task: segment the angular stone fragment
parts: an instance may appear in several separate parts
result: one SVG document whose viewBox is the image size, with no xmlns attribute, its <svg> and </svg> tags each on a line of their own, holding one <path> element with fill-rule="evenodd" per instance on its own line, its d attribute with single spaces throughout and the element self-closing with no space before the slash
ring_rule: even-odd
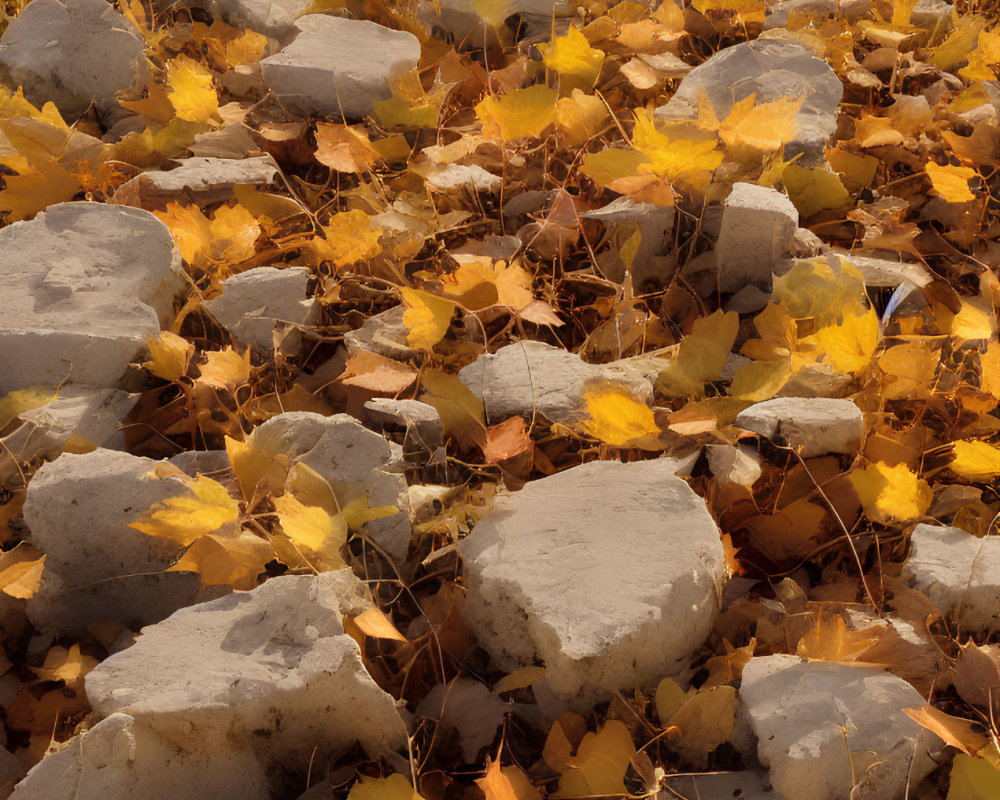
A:
<svg viewBox="0 0 1000 800">
<path fill-rule="evenodd" d="M 772 102 L 788 97 L 803 97 L 804 101 L 795 119 L 798 129 L 793 141 L 785 143 L 783 155 L 786 160 L 802 153 L 801 164 L 819 163 L 823 159 L 824 147 L 836 128 L 836 119 L 843 90 L 842 83 L 826 61 L 816 57 L 812 50 L 796 43 L 772 39 L 759 39 L 722 49 L 690 72 L 667 104 L 657 108 L 657 119 L 693 119 L 696 115 L 699 96 L 706 93 L 717 116 L 722 120 L 737 102 L 754 94 L 758 103 Z"/>
<path fill-rule="evenodd" d="M 148 73 L 143 53 L 143 40 L 133 25 L 104 0 L 34 0 L 10 23 L 0 40 L 0 72 L 6 84 L 14 88 L 21 86 L 27 99 L 39 107 L 52 100 L 69 122 L 75 121 L 94 102 L 99 113 L 105 115 L 119 107 L 115 94 L 121 90 L 142 88 Z"/>
<path fill-rule="evenodd" d="M 362 350 L 368 350 L 393 359 L 405 361 L 415 357 L 419 354 L 407 344 L 408 329 L 402 320 L 406 309 L 402 304 L 367 318 L 360 328 L 345 334 L 344 341 L 348 354 L 353 355 Z"/>
<path fill-rule="evenodd" d="M 239 592 L 177 612 L 162 622 L 146 628 L 133 646 L 110 657 L 87 675 L 87 696 L 97 716 L 125 713 L 179 750 L 207 757 L 229 753 L 233 782 L 241 782 L 240 772 L 249 753 L 269 778 L 274 796 L 288 796 L 282 785 L 283 775 L 305 774 L 313 760 L 326 758 L 358 741 L 373 758 L 383 751 L 406 746 L 406 730 L 392 697 L 379 688 L 364 669 L 356 642 L 343 632 L 343 613 L 358 613 L 360 584 L 347 569 L 313 576 L 275 577 L 250 592 Z"/>
<path fill-rule="evenodd" d="M 805 16 L 815 20 L 821 21 L 836 14 L 837 8 L 837 0 L 780 0 L 767 7 L 765 20 L 763 26 L 765 30 L 769 30 L 786 26 L 790 18 Z"/>
<path fill-rule="evenodd" d="M 293 39 L 296 32 L 295 21 L 303 15 L 311 4 L 310 0 L 199 0 L 191 4 L 203 6 L 214 16 L 219 16 L 235 27 L 244 28 L 276 38 L 281 44 Z"/>
<path fill-rule="evenodd" d="M 68 378 L 71 383 L 101 387 L 114 386 L 131 361 L 172 319 L 174 296 L 184 284 L 176 250 L 168 229 L 148 211 L 83 201 L 53 205 L 30 221 L 18 222 L 0 230 L 0 295 L 6 301 L 0 305 L 0 394 L 31 386 L 57 386 Z"/>
<path fill-rule="evenodd" d="M 960 528 L 920 524 L 911 533 L 911 553 L 903 569 L 903 575 L 934 604 L 945 617 L 958 622 L 970 631 L 985 632 L 1000 629 L 1000 537 L 978 538 Z"/>
<path fill-rule="evenodd" d="M 749 284 L 770 291 L 774 267 L 796 232 L 799 216 L 795 207 L 786 195 L 776 190 L 747 183 L 736 183 L 725 201 L 720 232 L 715 249 L 718 272 L 718 290 L 724 293 L 736 292 Z"/>
<path fill-rule="evenodd" d="M 148 209 L 164 209 L 169 201 L 188 202 L 193 196 L 202 204 L 227 201 L 233 194 L 233 187 L 240 185 L 264 185 L 273 183 L 279 174 L 277 166 L 272 158 L 266 155 L 247 158 L 187 158 L 176 168 L 168 171 L 156 170 L 144 172 L 122 185 L 111 199 L 113 203 L 140 207 Z"/>
<path fill-rule="evenodd" d="M 416 67 L 421 52 L 419 41 L 412 34 L 389 29 L 370 21 L 314 14 L 297 18 L 295 25 L 299 32 L 294 40 L 279 53 L 260 61 L 264 83 L 287 109 L 302 116 L 314 116 L 360 118 L 372 113 L 374 101 L 388 99 L 391 95 L 390 80 Z"/>
<path fill-rule="evenodd" d="M 817 800 L 902 800 L 907 786 L 914 786 L 936 766 L 926 751 L 928 742 L 918 724 L 902 712 L 905 707 L 920 708 L 925 699 L 908 683 L 879 669 L 820 662 L 804 662 L 792 654 L 753 658 L 743 669 L 740 693 L 745 715 L 758 739 L 758 756 L 762 765 L 770 767 L 770 778 L 774 789 L 784 797 Z"/>
<path fill-rule="evenodd" d="M 306 292 L 311 271 L 305 267 L 289 267 L 285 268 L 257 267 L 224 280 L 222 294 L 204 304 L 206 310 L 231 333 L 236 342 L 244 346 L 254 344 L 268 352 L 273 352 L 276 335 L 285 350 L 295 350 L 300 339 L 299 326 L 313 326 L 319 318 L 319 304 L 313 299 L 307 299 Z"/>
<path fill-rule="evenodd" d="M 639 240 L 630 269 L 635 287 L 650 282 L 662 285 L 670 275 L 663 274 L 652 258 L 662 250 L 667 232 L 674 226 L 674 207 L 661 207 L 648 203 L 638 203 L 627 197 L 620 197 L 603 207 L 581 214 L 582 218 L 602 221 L 611 231 L 619 247 L 611 249 L 614 257 L 601 265 L 606 276 L 611 280 L 621 282 L 627 269 L 619 253 L 621 246 L 635 234 L 639 233 Z"/>
<path fill-rule="evenodd" d="M 459 372 L 460 379 L 475 394 L 483 399 L 488 421 L 494 424 L 516 415 L 529 417 L 536 412 L 555 422 L 571 424 L 586 415 L 583 398 L 585 386 L 592 381 L 610 381 L 621 385 L 640 401 L 646 401 L 652 394 L 652 383 L 639 368 L 625 362 L 598 365 L 585 362 L 577 355 L 560 348 L 534 341 L 523 341 L 503 347 L 494 354 L 483 354 Z"/>
<path fill-rule="evenodd" d="M 691 655 L 710 632 L 717 613 L 724 558 L 719 532 L 703 501 L 674 473 L 676 462 L 663 459 L 629 463 L 591 462 L 530 483 L 518 492 L 501 498 L 460 545 L 469 591 L 464 610 L 466 620 L 499 666 L 508 671 L 540 660 L 546 667 L 546 681 L 555 694 L 579 709 L 587 709 L 616 691 L 654 685 L 662 677 L 683 672 Z"/>
<path fill-rule="evenodd" d="M 796 448 L 804 458 L 830 454 L 852 454 L 858 451 L 863 433 L 863 417 L 859 408 L 850 400 L 828 398 L 781 397 L 754 404 L 740 413 L 735 420 L 735 425 L 781 444 Z"/>
<path fill-rule="evenodd" d="M 403 447 L 403 455 L 409 460 L 415 458 L 426 459 L 434 455 L 443 445 L 443 424 L 438 410 L 429 404 L 409 399 L 398 400 L 386 398 L 376 398 L 366 402 L 364 406 L 368 420 L 376 430 L 385 427 L 402 428 L 405 432 Z"/>
</svg>

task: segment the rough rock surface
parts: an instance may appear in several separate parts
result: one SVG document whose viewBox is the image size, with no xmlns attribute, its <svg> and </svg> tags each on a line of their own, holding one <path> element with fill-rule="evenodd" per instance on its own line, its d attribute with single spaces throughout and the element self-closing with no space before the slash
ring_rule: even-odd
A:
<svg viewBox="0 0 1000 800">
<path fill-rule="evenodd" d="M 400 305 L 369 317 L 360 328 L 345 334 L 344 341 L 348 354 L 353 355 L 362 350 L 368 350 L 403 362 L 415 357 L 419 354 L 407 344 L 408 328 L 403 322 L 406 306 Z"/>
<path fill-rule="evenodd" d="M 798 449 L 804 458 L 830 454 L 853 454 L 859 449 L 863 431 L 863 417 L 859 408 L 850 400 L 830 398 L 781 397 L 754 404 L 740 413 L 735 420 L 736 426 L 754 432 L 779 444 L 787 445 Z"/>
<path fill-rule="evenodd" d="M 260 61 L 264 83 L 293 114 L 357 118 L 373 113 L 373 101 L 388 99 L 391 95 L 389 80 L 416 67 L 421 52 L 419 41 L 412 34 L 389 29 L 367 20 L 353 20 L 313 13 L 297 19 L 295 25 L 299 32 L 294 40 L 279 53 Z"/>
<path fill-rule="evenodd" d="M 193 4 L 204 6 L 213 16 L 220 16 L 233 26 L 252 30 L 276 38 L 279 42 L 284 43 L 292 39 L 296 33 L 295 20 L 304 14 L 310 5 L 310 0 L 201 0 Z"/>
<path fill-rule="evenodd" d="M 408 460 L 418 459 L 423 460 L 436 454 L 439 449 L 443 447 L 443 424 L 438 410 L 429 404 L 417 400 L 405 399 L 375 398 L 366 402 L 364 406 L 367 418 L 373 429 L 379 430 L 387 427 L 404 429 L 403 455 Z"/>
<path fill-rule="evenodd" d="M 224 280 L 222 295 L 205 303 L 206 310 L 231 333 L 236 342 L 242 345 L 254 344 L 268 352 L 273 352 L 276 335 L 284 349 L 294 350 L 301 338 L 297 326 L 314 325 L 319 317 L 319 304 L 313 299 L 307 299 L 306 292 L 311 271 L 305 267 L 291 267 L 285 268 L 257 267 Z"/>
<path fill-rule="evenodd" d="M 191 157 L 183 161 L 177 168 L 169 170 L 155 170 L 144 172 L 122 185 L 111 199 L 113 203 L 147 208 L 165 208 L 169 201 L 188 202 L 192 196 L 203 204 L 225 201 L 232 196 L 234 185 L 264 185 L 273 183 L 279 174 L 278 167 L 270 155 L 238 159 L 222 158 L 201 158 Z"/>
<path fill-rule="evenodd" d="M 6 300 L 0 307 L 0 394 L 31 386 L 57 386 L 68 377 L 72 383 L 109 388 L 119 380 L 130 362 L 171 320 L 174 295 L 183 285 L 177 253 L 167 227 L 145 210 L 76 201 L 52 206 L 32 220 L 13 224 L 0 231 L 0 295 Z"/>
<path fill-rule="evenodd" d="M 772 787 L 784 797 L 817 800 L 901 800 L 908 784 L 915 786 L 935 765 L 925 750 L 928 744 L 919 725 L 902 712 L 902 708 L 923 706 L 924 698 L 904 680 L 877 669 L 818 662 L 804 662 L 792 655 L 776 655 L 751 659 L 743 670 L 740 694 L 744 712 L 758 740 L 758 756 L 762 765 L 769 766 Z"/>
<path fill-rule="evenodd" d="M 978 538 L 960 528 L 920 524 L 911 533 L 912 550 L 902 572 L 947 618 L 957 621 L 970 631 L 981 632 L 995 630 L 1000 627 L 1000 537 Z"/>
<path fill-rule="evenodd" d="M 724 204 L 720 232 L 715 248 L 715 254 L 718 270 L 718 289 L 724 293 L 733 293 L 751 284 L 770 291 L 774 267 L 792 239 L 798 226 L 799 216 L 795 207 L 786 195 L 776 190 L 747 183 L 736 183 Z"/>
<path fill-rule="evenodd" d="M 540 661 L 547 667 L 546 679 L 554 694 L 583 710 L 608 697 L 613 690 L 653 685 L 664 676 L 681 672 L 714 623 L 725 560 L 718 530 L 703 501 L 674 473 L 676 462 L 665 459 L 631 463 L 591 462 L 530 483 L 518 492 L 497 500 L 494 508 L 460 544 L 469 591 L 464 610 L 466 620 L 499 666 L 508 670 Z"/>
<path fill-rule="evenodd" d="M 622 385 L 639 400 L 645 400 L 652 395 L 652 382 L 636 367 L 628 363 L 588 364 L 577 355 L 560 348 L 534 341 L 526 341 L 505 346 L 493 354 L 482 355 L 459 372 L 460 379 L 475 394 L 483 399 L 488 421 L 494 423 L 516 415 L 528 417 L 537 412 L 552 421 L 569 424 L 585 415 L 583 396 L 585 387 L 589 381 L 611 381 Z"/>
<path fill-rule="evenodd" d="M 476 0 L 441 0 L 440 4 L 430 4 L 422 10 L 421 16 L 433 25 L 438 25 L 458 39 L 479 42 L 485 36 L 490 36 L 491 23 L 487 22 L 479 13 Z M 504 6 L 504 12 L 507 17 L 518 15 L 542 18 L 550 23 L 553 16 L 564 17 L 573 14 L 574 4 L 565 0 L 513 0 Z"/>
<path fill-rule="evenodd" d="M 801 153 L 805 164 L 817 163 L 822 160 L 825 145 L 836 129 L 836 119 L 843 90 L 841 81 L 827 63 L 804 46 L 787 41 L 760 39 L 723 49 L 692 70 L 683 80 L 669 102 L 656 110 L 658 119 L 694 119 L 699 95 L 706 93 L 720 119 L 726 116 L 736 102 L 755 93 L 758 103 L 771 102 L 790 96 L 794 98 L 805 97 L 796 119 L 798 129 L 795 139 L 785 145 L 783 155 L 786 160 Z"/>
<path fill-rule="evenodd" d="M 240 592 L 179 611 L 162 622 L 145 629 L 135 645 L 106 659 L 87 676 L 87 696 L 97 716 L 126 713 L 183 753 L 205 758 L 217 756 L 239 784 L 248 752 L 278 789 L 284 773 L 304 775 L 314 757 L 324 764 L 327 755 L 358 741 L 373 758 L 384 750 L 406 746 L 406 730 L 392 697 L 377 687 L 363 666 L 357 644 L 343 629 L 342 614 L 360 612 L 364 602 L 362 585 L 347 569 L 313 576 L 275 577 L 250 592 Z M 225 753 L 231 754 L 228 766 L 220 759 Z"/>
<path fill-rule="evenodd" d="M 35 0 L 16 18 L 12 20 L 0 40 L 0 74 L 8 85 L 23 87 L 25 97 L 38 107 L 51 100 L 70 123 L 86 112 L 92 101 L 102 115 L 118 108 L 116 91 L 143 87 L 147 74 L 142 39 L 133 25 L 104 0 Z"/>
<path fill-rule="evenodd" d="M 628 240 L 637 230 L 640 235 L 639 245 L 636 250 L 630 270 L 635 286 L 641 286 L 649 281 L 661 286 L 669 277 L 652 258 L 662 250 L 667 232 L 673 227 L 675 212 L 673 207 L 661 207 L 648 203 L 636 202 L 627 197 L 620 197 L 601 208 L 581 214 L 582 218 L 596 220 L 605 224 L 620 245 Z M 600 265 L 606 276 L 613 281 L 621 282 L 624 278 L 626 267 L 616 248 L 612 248 L 613 258 Z"/>
</svg>

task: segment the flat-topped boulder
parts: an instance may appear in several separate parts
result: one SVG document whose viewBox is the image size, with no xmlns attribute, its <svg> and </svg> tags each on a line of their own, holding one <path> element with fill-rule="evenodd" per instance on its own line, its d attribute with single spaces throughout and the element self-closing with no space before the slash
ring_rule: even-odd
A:
<svg viewBox="0 0 1000 800">
<path fill-rule="evenodd" d="M 174 297 L 184 284 L 177 252 L 168 229 L 149 212 L 139 209 L 84 202 L 55 204 L 30 221 L 18 222 L 0 230 L 0 293 L 5 302 L 0 307 L 0 394 L 32 386 L 57 386 L 64 381 L 103 388 L 115 386 L 131 362 L 172 318 Z"/>
<path fill-rule="evenodd" d="M 144 43 L 136 27 L 104 0 L 34 0 L 9 24 L 0 40 L 0 75 L 10 87 L 22 87 L 26 98 L 38 107 L 53 101 L 68 122 L 73 122 L 94 103 L 99 113 L 105 115 L 119 107 L 116 92 L 142 88 L 149 77 L 143 50 Z"/>
<path fill-rule="evenodd" d="M 538 413 L 555 422 L 571 424 L 586 416 L 584 396 L 585 386 L 592 381 L 609 381 L 620 385 L 641 402 L 652 396 L 652 382 L 639 368 L 626 362 L 605 364 L 589 364 L 575 354 L 561 348 L 534 341 L 524 341 L 505 346 L 493 354 L 483 354 L 459 372 L 460 379 L 477 396 L 483 400 L 488 421 L 499 422 L 516 415 L 528 417 Z"/>
<path fill-rule="evenodd" d="M 737 415 L 735 422 L 736 426 L 755 433 L 780 445 L 786 445 L 798 450 L 800 455 L 807 458 L 829 454 L 854 454 L 859 449 L 864 427 L 861 410 L 851 400 L 831 398 L 781 397 L 754 404 Z"/>
<path fill-rule="evenodd" d="M 278 53 L 262 60 L 260 64 L 264 83 L 290 112 L 304 116 L 361 118 L 373 112 L 373 102 L 391 97 L 390 80 L 416 67 L 421 51 L 419 41 L 413 34 L 393 30 L 366 20 L 354 20 L 312 13 L 296 20 L 297 35 L 293 41 Z"/>
<path fill-rule="evenodd" d="M 226 158 L 192 157 L 185 159 L 176 169 L 147 171 L 124 183 L 115 193 L 111 203 L 163 210 L 170 201 L 189 202 L 192 197 L 202 204 L 224 202 L 233 196 L 234 187 L 272 184 L 279 176 L 279 169 L 270 155 L 243 158 Z"/>
<path fill-rule="evenodd" d="M 464 613 L 480 644 L 489 651 L 497 665 L 508 671 L 540 661 L 546 667 L 546 681 L 555 694 L 577 709 L 587 709 L 619 690 L 654 686 L 662 677 L 683 673 L 694 650 L 702 644 L 716 618 L 725 562 L 719 532 L 703 501 L 674 472 L 678 465 L 671 458 L 630 463 L 591 462 L 530 483 L 516 493 L 498 498 L 492 511 L 477 523 L 471 534 L 460 543 L 468 589 Z"/>
<path fill-rule="evenodd" d="M 759 763 L 770 768 L 770 781 L 782 797 L 816 800 L 902 800 L 908 786 L 915 786 L 936 766 L 927 751 L 936 744 L 902 709 L 919 709 L 926 701 L 909 683 L 880 669 L 814 661 L 808 663 L 791 654 L 752 658 L 743 669 L 740 695 L 744 713 L 756 737 Z"/>
</svg>

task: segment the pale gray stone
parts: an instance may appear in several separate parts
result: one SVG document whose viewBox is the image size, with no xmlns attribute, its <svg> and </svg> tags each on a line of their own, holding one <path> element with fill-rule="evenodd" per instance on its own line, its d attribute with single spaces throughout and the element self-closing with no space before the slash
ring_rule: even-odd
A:
<svg viewBox="0 0 1000 800">
<path fill-rule="evenodd" d="M 767 7 L 763 29 L 769 30 L 786 26 L 790 16 L 807 15 L 812 19 L 821 20 L 835 15 L 837 10 L 837 0 L 781 0 Z"/>
<path fill-rule="evenodd" d="M 783 797 L 816 800 L 902 800 L 907 786 L 915 786 L 936 766 L 926 750 L 931 741 L 921 733 L 921 727 L 903 712 L 903 708 L 921 708 L 925 699 L 907 682 L 876 667 L 851 666 L 821 662 L 806 662 L 791 654 L 752 658 L 743 670 L 740 694 L 743 710 L 758 740 L 758 756 L 762 765 L 769 767 L 771 784 Z"/>
<path fill-rule="evenodd" d="M 364 406 L 367 418 L 371 426 L 378 431 L 387 426 L 405 429 L 403 448 L 404 457 L 409 461 L 415 458 L 426 459 L 432 457 L 443 447 L 443 425 L 438 409 L 426 403 L 410 399 L 375 398 L 366 402 Z"/>
<path fill-rule="evenodd" d="M 439 26 L 464 44 L 481 44 L 484 40 L 489 41 L 497 39 L 492 23 L 485 20 L 478 11 L 476 0 L 440 0 L 440 2 L 422 6 L 420 16 L 430 24 Z M 506 17 L 518 15 L 551 23 L 553 16 L 559 18 L 573 15 L 575 6 L 568 0 L 512 0 L 505 7 Z"/>
<path fill-rule="evenodd" d="M 631 266 L 632 279 L 636 288 L 650 281 L 661 285 L 669 278 L 652 259 L 663 250 L 665 237 L 674 224 L 674 208 L 656 206 L 649 203 L 638 203 L 627 197 L 620 197 L 601 208 L 581 214 L 582 218 L 600 221 L 609 229 L 620 247 L 637 230 L 641 238 Z M 602 265 L 608 279 L 620 282 L 624 280 L 626 266 L 615 250 L 616 259 Z"/>
<path fill-rule="evenodd" d="M 725 201 L 720 232 L 715 249 L 718 272 L 718 290 L 724 293 L 733 293 L 751 284 L 769 292 L 772 282 L 772 274 L 777 261 L 787 248 L 797 230 L 799 218 L 798 211 L 786 195 L 773 189 L 752 184 L 737 182 Z"/>
<path fill-rule="evenodd" d="M 162 209 L 171 201 L 189 202 L 193 196 L 201 205 L 226 201 L 233 195 L 233 187 L 240 185 L 266 185 L 274 183 L 280 173 L 274 160 L 268 155 L 245 158 L 223 158 L 191 157 L 184 160 L 176 169 L 147 171 L 126 182 L 115 193 L 111 202 L 118 204 Z"/>
<path fill-rule="evenodd" d="M 17 222 L 0 231 L 0 295 L 6 300 L 0 307 L 0 394 L 32 386 L 55 387 L 64 382 L 100 387 L 114 386 L 131 362 L 173 317 L 173 298 L 184 285 L 179 258 L 168 229 L 148 211 L 83 201 L 53 205 L 30 221 Z"/>
<path fill-rule="evenodd" d="M 592 462 L 531 482 L 518 492 L 498 498 L 492 511 L 477 523 L 471 534 L 459 543 L 469 592 L 463 614 L 479 641 L 504 671 L 541 661 L 546 667 L 546 680 L 554 694 L 581 710 L 608 698 L 613 691 L 655 686 L 662 677 L 683 673 L 692 654 L 709 633 L 716 617 L 725 560 L 718 530 L 704 503 L 675 473 L 676 461 L 664 459 L 629 463 Z"/>
<path fill-rule="evenodd" d="M 99 112 L 105 115 L 118 108 L 117 91 L 142 88 L 148 74 L 143 52 L 143 40 L 133 25 L 104 0 L 34 0 L 9 25 L 0 40 L 0 74 L 8 85 L 23 88 L 25 97 L 38 107 L 51 100 L 69 122 L 75 121 L 94 102 Z"/>
<path fill-rule="evenodd" d="M 639 368 L 626 362 L 603 364 L 589 364 L 576 355 L 563 349 L 535 341 L 524 341 L 505 346 L 493 354 L 483 354 L 459 372 L 460 379 L 478 397 L 483 399 L 489 423 L 497 423 L 516 415 L 528 417 L 538 413 L 555 422 L 570 424 L 586 416 L 583 394 L 588 383 L 608 381 L 621 385 L 640 401 L 646 401 L 652 396 L 652 383 Z"/>
<path fill-rule="evenodd" d="M 373 112 L 373 102 L 391 97 L 390 80 L 416 67 L 421 52 L 419 41 L 410 33 L 392 30 L 370 21 L 312 14 L 298 18 L 295 23 L 298 33 L 293 41 L 280 52 L 260 61 L 264 83 L 290 112 L 306 116 L 314 115 L 332 118 L 360 118 Z"/>
<path fill-rule="evenodd" d="M 828 398 L 781 397 L 754 404 L 740 413 L 735 420 L 735 425 L 771 440 L 777 444 L 790 446 L 798 450 L 801 456 L 806 458 L 830 454 L 852 455 L 859 449 L 864 428 L 862 412 L 851 400 Z"/>
<path fill-rule="evenodd" d="M 344 341 L 349 357 L 361 351 L 366 350 L 401 361 L 406 361 L 417 356 L 418 352 L 408 345 L 408 329 L 403 320 L 406 309 L 402 304 L 380 313 L 368 317 L 361 327 L 344 335 Z"/>
<path fill-rule="evenodd" d="M 447 193 L 452 193 L 464 190 L 476 192 L 498 192 L 502 185 L 502 179 L 478 165 L 472 164 L 468 165 L 451 163 L 443 166 L 430 173 L 425 180 L 430 187 L 440 192 Z"/>
</svg>

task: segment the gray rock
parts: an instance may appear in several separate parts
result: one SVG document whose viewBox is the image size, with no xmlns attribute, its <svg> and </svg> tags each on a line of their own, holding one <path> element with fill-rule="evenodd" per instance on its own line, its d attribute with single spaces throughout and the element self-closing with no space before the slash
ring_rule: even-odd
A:
<svg viewBox="0 0 1000 800">
<path fill-rule="evenodd" d="M 316 759 L 325 764 L 326 758 L 358 741 L 370 756 L 407 745 L 406 730 L 392 697 L 379 688 L 364 669 L 356 642 L 343 632 L 343 615 L 358 605 L 361 585 L 347 569 L 311 576 L 275 577 L 250 592 L 239 592 L 177 612 L 162 622 L 146 628 L 133 646 L 108 658 L 87 675 L 87 696 L 97 716 L 107 717 L 123 712 L 144 725 L 172 747 L 207 758 L 229 755 L 233 782 L 240 784 L 247 753 L 260 766 L 249 775 L 267 774 L 273 792 L 280 790 L 284 773 L 305 773 Z"/>
<path fill-rule="evenodd" d="M 253 344 L 268 352 L 274 352 L 276 335 L 285 350 L 295 350 L 301 338 L 299 327 L 315 325 L 319 317 L 320 309 L 316 300 L 306 297 L 310 271 L 305 267 L 256 267 L 224 280 L 222 295 L 204 303 L 205 309 L 232 334 L 235 341 L 241 345 Z"/>
<path fill-rule="evenodd" d="M 53 205 L 30 221 L 14 223 L 0 231 L 0 295 L 6 299 L 0 307 L 0 394 L 32 386 L 57 386 L 68 378 L 71 383 L 100 387 L 113 386 L 125 372 L 130 361 L 145 348 L 148 338 L 157 336 L 172 318 L 174 297 L 184 283 L 175 246 L 167 228 L 148 211 L 96 203 L 78 202 Z"/>
<path fill-rule="evenodd" d="M 805 98 L 796 120 L 798 129 L 795 139 L 785 145 L 783 155 L 786 160 L 802 153 L 802 164 L 814 164 L 822 162 L 825 144 L 836 129 L 836 118 L 843 91 L 841 81 L 827 63 L 804 46 L 787 41 L 759 39 L 723 49 L 695 68 L 685 77 L 669 102 L 655 111 L 658 119 L 692 119 L 696 117 L 698 97 L 706 93 L 720 119 L 724 118 L 736 102 L 755 93 L 758 103 L 775 101 L 789 96 Z"/>
<path fill-rule="evenodd" d="M 665 236 L 674 224 L 674 207 L 658 207 L 648 203 L 638 203 L 627 197 L 620 197 L 603 207 L 581 214 L 582 218 L 600 221 L 608 227 L 620 247 L 637 230 L 641 237 L 631 268 L 632 277 L 636 287 L 650 281 L 661 285 L 669 278 L 652 259 L 663 250 Z M 603 265 L 605 273 L 610 280 L 621 282 L 627 268 L 615 250 L 616 258 L 609 263 Z"/>
<path fill-rule="evenodd" d="M 396 360 L 405 361 L 415 357 L 419 354 L 408 345 L 408 329 L 403 321 L 405 306 L 399 305 L 378 314 L 370 316 L 361 327 L 345 334 L 344 341 L 348 354 L 352 356 L 361 350 L 368 350 Z"/>
<path fill-rule="evenodd" d="M 827 398 L 782 397 L 754 404 L 740 413 L 735 420 L 735 425 L 781 444 L 796 448 L 802 457 L 808 458 L 828 454 L 855 454 L 859 449 L 864 428 L 861 410 L 851 400 Z"/>
<path fill-rule="evenodd" d="M 975 632 L 987 632 L 999 629 L 998 611 L 1000 604 L 1000 537 L 978 538 L 960 528 L 921 524 L 916 526 L 911 535 L 912 551 L 903 569 L 903 575 L 932 602 L 945 617 L 956 621 L 969 630 Z"/>
<path fill-rule="evenodd" d="M 770 292 L 774 267 L 794 236 L 798 226 L 799 216 L 795 207 L 786 195 L 776 190 L 747 183 L 736 183 L 725 201 L 720 232 L 715 249 L 718 272 L 718 289 L 724 293 L 733 293 L 751 284 Z"/>
<path fill-rule="evenodd" d="M 934 279 L 926 268 L 920 264 L 904 262 L 883 257 L 874 257 L 856 253 L 837 253 L 849 261 L 860 270 L 864 279 L 866 286 L 880 288 L 895 288 L 907 281 L 918 287 L 924 287 Z"/>
<path fill-rule="evenodd" d="M 425 459 L 434 455 L 443 447 L 443 424 L 438 410 L 429 404 L 409 399 L 375 398 L 366 402 L 364 406 L 368 421 L 374 428 L 395 427 L 404 429 L 406 433 L 403 445 L 403 455 L 409 460 L 416 458 Z"/>
<path fill-rule="evenodd" d="M 460 379 L 477 396 L 483 399 L 488 420 L 494 424 L 516 415 L 530 417 L 536 412 L 555 422 L 572 424 L 586 415 L 583 396 L 586 385 L 592 381 L 610 381 L 623 386 L 640 401 L 648 400 L 652 393 L 652 384 L 639 368 L 629 363 L 590 364 L 566 350 L 535 341 L 523 341 L 503 347 L 494 354 L 483 354 L 459 372 Z"/>
<path fill-rule="evenodd" d="M 774 789 L 786 798 L 809 798 L 813 800 L 901 800 L 908 785 L 915 786 L 936 766 L 926 750 L 927 743 L 919 725 L 902 712 L 904 707 L 921 708 L 925 699 L 907 682 L 880 669 L 820 662 L 804 662 L 794 655 L 775 655 L 751 659 L 743 669 L 740 695 L 745 715 L 758 739 L 758 756 L 762 765 L 770 767 L 770 778 Z"/>
<path fill-rule="evenodd" d="M 269 155 L 244 158 L 186 158 L 177 168 L 167 171 L 155 170 L 142 173 L 121 186 L 112 198 L 113 203 L 140 207 L 148 209 L 163 209 L 171 201 L 189 202 L 193 196 L 201 204 L 223 202 L 232 197 L 234 187 L 238 185 L 266 185 L 274 183 L 279 174 L 278 167 Z"/>
<path fill-rule="evenodd" d="M 148 73 L 143 52 L 143 40 L 131 23 L 104 0 L 35 0 L 16 18 L 12 20 L 0 40 L 0 73 L 7 85 L 23 87 L 25 97 L 39 107 L 45 102 L 53 101 L 68 121 L 75 121 L 94 102 L 102 116 L 119 107 L 115 92 L 144 87 Z"/>
<path fill-rule="evenodd" d="M 477 12 L 475 0 L 442 0 L 421 9 L 420 16 L 430 24 L 439 26 L 463 42 L 481 43 L 485 39 L 495 38 L 491 25 Z M 542 18 L 550 24 L 553 17 L 565 17 L 573 14 L 574 4 L 565 0 L 513 0 L 505 6 L 505 16 L 519 15 L 534 18 Z"/>
<path fill-rule="evenodd" d="M 725 562 L 719 532 L 703 501 L 675 474 L 676 461 L 664 459 L 629 463 L 591 462 L 530 483 L 518 492 L 498 499 L 492 512 L 479 521 L 469 536 L 460 543 L 469 592 L 463 614 L 479 640 L 502 669 L 511 670 L 540 660 L 546 667 L 546 681 L 556 695 L 578 709 L 587 709 L 616 690 L 655 685 L 661 677 L 683 673 L 692 654 L 709 633 L 716 617 Z"/>
<path fill-rule="evenodd" d="M 785 27 L 790 16 L 807 15 L 813 19 L 821 20 L 835 15 L 837 11 L 837 0 L 781 0 L 768 6 L 764 23 L 764 30 Z"/>
<path fill-rule="evenodd" d="M 264 83 L 290 112 L 305 116 L 314 116 L 360 118 L 372 113 L 374 101 L 388 99 L 391 95 L 390 80 L 416 67 L 421 52 L 419 41 L 412 34 L 389 29 L 370 21 L 313 14 L 298 18 L 295 23 L 298 33 L 294 40 L 279 53 L 260 61 Z"/>
<path fill-rule="evenodd" d="M 662 779 L 662 785 L 669 790 L 660 794 L 664 799 L 671 798 L 700 798 L 704 800 L 730 798 L 737 800 L 784 800 L 781 796 L 767 787 L 763 774 L 757 771 L 742 770 L 738 771 L 699 774 L 665 775 Z"/>
<path fill-rule="evenodd" d="M 301 17 L 311 4 L 311 0 L 199 0 L 193 4 L 203 6 L 214 16 L 220 16 L 231 25 L 255 31 L 275 38 L 281 43 L 286 43 L 295 37 L 296 30 L 295 23 L 297 18 Z"/>
</svg>

